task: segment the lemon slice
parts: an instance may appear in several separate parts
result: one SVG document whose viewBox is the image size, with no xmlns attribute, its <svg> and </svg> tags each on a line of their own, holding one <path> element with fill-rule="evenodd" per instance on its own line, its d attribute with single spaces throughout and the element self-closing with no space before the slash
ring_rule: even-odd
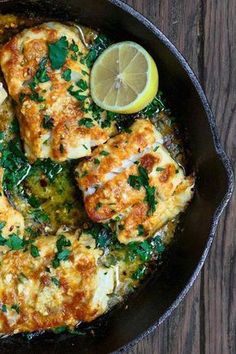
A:
<svg viewBox="0 0 236 354">
<path fill-rule="evenodd" d="M 91 72 L 91 79 L 90 83 L 91 89 L 91 95 L 95 103 L 102 108 L 109 111 L 126 114 L 136 113 L 146 107 L 152 101 L 156 94 L 158 89 L 158 71 L 155 62 L 148 52 L 141 46 L 134 42 L 126 41 L 112 45 L 108 48 L 99 56 L 94 65 Z"/>
</svg>

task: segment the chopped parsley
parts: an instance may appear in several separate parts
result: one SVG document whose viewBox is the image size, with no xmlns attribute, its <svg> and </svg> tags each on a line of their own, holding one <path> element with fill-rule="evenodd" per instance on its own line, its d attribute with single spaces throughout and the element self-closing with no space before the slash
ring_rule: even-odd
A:
<svg viewBox="0 0 236 354">
<path fill-rule="evenodd" d="M 4 191 L 12 190 L 18 186 L 28 175 L 31 169 L 31 166 L 25 156 L 22 149 L 21 143 L 19 138 L 15 138 L 11 140 L 5 145 L 4 143 L 4 148 L 2 152 L 0 160 L 0 164 L 4 169 L 3 185 Z"/>
<path fill-rule="evenodd" d="M 83 102 L 87 97 L 86 95 L 81 95 L 81 89 L 74 91 L 73 90 L 74 87 L 72 86 L 70 86 L 67 91 L 71 94 L 70 95 L 74 97 L 79 101 Z"/>
<path fill-rule="evenodd" d="M 50 220 L 48 214 L 47 214 L 39 208 L 37 209 L 33 209 L 35 210 L 30 211 L 30 214 L 35 222 L 42 224 L 48 223 Z"/>
<path fill-rule="evenodd" d="M 103 151 L 100 152 L 100 155 L 103 156 L 107 156 L 111 153 L 108 152 L 103 150 Z"/>
<path fill-rule="evenodd" d="M 89 76 L 89 73 L 87 71 L 83 70 L 81 71 L 84 76 Z"/>
<path fill-rule="evenodd" d="M 29 279 L 24 275 L 25 274 L 21 272 L 18 276 L 18 279 L 20 283 L 23 283 Z"/>
<path fill-rule="evenodd" d="M 137 270 L 133 273 L 132 278 L 135 280 L 139 280 L 143 278 L 145 274 L 147 269 L 146 265 L 143 264 L 139 266 Z"/>
<path fill-rule="evenodd" d="M 11 234 L 13 235 L 10 235 L 8 239 L 5 241 L 5 245 L 6 245 L 12 250 L 19 250 L 24 248 L 25 244 L 24 240 L 19 237 L 19 236 L 15 234 Z"/>
<path fill-rule="evenodd" d="M 139 225 L 138 226 L 138 236 L 143 236 L 144 234 L 144 228 L 142 224 L 141 224 Z"/>
<path fill-rule="evenodd" d="M 138 168 L 139 176 L 131 175 L 128 178 L 128 182 L 132 188 L 139 190 L 143 187 L 145 188 L 146 194 L 145 200 L 148 204 L 149 208 L 148 214 L 151 215 L 156 209 L 156 203 L 155 196 L 156 190 L 154 186 L 150 186 L 149 183 L 149 179 L 147 171 L 144 167 L 140 166 L 138 166 Z"/>
<path fill-rule="evenodd" d="M 44 129 L 48 129 L 48 130 L 52 129 L 54 125 L 54 121 L 53 118 L 48 115 L 44 115 L 42 123 L 42 125 Z"/>
<path fill-rule="evenodd" d="M 32 207 L 36 208 L 40 207 L 40 203 L 38 199 L 33 195 L 32 194 L 29 198 L 28 196 L 28 202 Z"/>
<path fill-rule="evenodd" d="M 99 165 L 100 164 L 100 160 L 98 159 L 96 157 L 93 161 L 95 165 Z"/>
<path fill-rule="evenodd" d="M 65 261 L 68 260 L 71 253 L 71 250 L 70 250 L 66 248 L 71 246 L 71 244 L 70 240 L 66 239 L 67 238 L 63 235 L 61 235 L 59 239 L 58 239 L 56 243 L 57 251 L 53 260 L 52 259 L 52 264 L 54 268 L 58 268 L 60 264 L 61 261 Z"/>
<path fill-rule="evenodd" d="M 77 61 L 78 57 L 78 55 L 74 53 L 73 54 L 72 53 L 70 57 L 73 61 Z"/>
<path fill-rule="evenodd" d="M 71 250 L 66 249 L 62 250 L 63 251 L 57 253 L 57 259 L 60 261 L 64 260 L 62 261 L 68 260 L 69 257 L 71 253 Z"/>
<path fill-rule="evenodd" d="M 66 326 L 61 326 L 59 327 L 55 327 L 52 331 L 56 334 L 64 333 L 64 332 L 68 331 L 68 327 Z"/>
<path fill-rule="evenodd" d="M 7 311 L 7 307 L 4 303 L 1 308 L 2 312 L 6 313 Z"/>
<path fill-rule="evenodd" d="M 156 96 L 150 104 L 139 113 L 139 114 L 148 118 L 152 118 L 156 116 L 159 112 L 164 111 L 166 108 L 165 103 L 162 97 L 162 92 L 159 91 Z"/>
<path fill-rule="evenodd" d="M 11 306 L 11 309 L 16 311 L 18 315 L 20 311 L 20 308 L 18 304 L 15 304 Z"/>
<path fill-rule="evenodd" d="M 146 194 L 145 200 L 149 206 L 149 208 L 148 215 L 152 215 L 155 212 L 156 208 L 156 204 L 157 202 L 155 198 L 156 190 L 157 189 L 153 186 L 145 186 Z"/>
<path fill-rule="evenodd" d="M 78 46 L 73 39 L 72 42 L 70 45 L 69 49 L 74 52 L 78 52 L 79 51 L 79 47 Z"/>
<path fill-rule="evenodd" d="M 114 242 L 116 238 L 115 234 L 112 232 L 111 228 L 107 225 L 94 224 L 90 229 L 83 231 L 86 232 L 88 234 L 92 235 L 96 242 L 96 246 L 99 248 L 104 249 L 106 248 Z"/>
<path fill-rule="evenodd" d="M 30 83 L 29 82 L 29 87 L 34 91 L 36 87 L 39 83 L 43 83 L 49 81 L 50 79 L 47 73 L 46 67 L 47 59 L 48 58 L 44 58 L 40 61 L 39 66 L 39 67 L 35 75 L 32 79 Z"/>
<path fill-rule="evenodd" d="M 96 211 L 100 209 L 102 205 L 101 201 L 100 203 L 99 201 L 96 205 L 95 209 Z"/>
<path fill-rule="evenodd" d="M 81 79 L 75 84 L 83 91 L 84 91 L 88 89 L 88 85 L 86 81 Z"/>
<path fill-rule="evenodd" d="M 85 56 L 81 58 L 81 63 L 86 65 L 90 69 L 93 65 L 95 61 L 102 52 L 110 45 L 110 41 L 105 35 L 101 34 L 97 36 L 97 37 L 94 41 L 90 50 Z"/>
<path fill-rule="evenodd" d="M 102 121 L 101 126 L 103 128 L 109 128 L 111 125 L 113 121 L 115 121 L 118 116 L 117 114 L 109 111 L 107 111 L 106 114 L 106 118 Z"/>
<path fill-rule="evenodd" d="M 66 36 L 62 36 L 60 39 L 53 43 L 48 44 L 48 49 L 49 57 L 51 64 L 52 69 L 59 69 L 65 64 L 68 53 L 68 42 Z"/>
<path fill-rule="evenodd" d="M 41 96 L 40 96 L 38 92 L 33 92 L 33 93 L 29 95 L 29 98 L 34 101 L 37 102 L 42 102 L 46 100 Z"/>
<path fill-rule="evenodd" d="M 86 128 L 90 128 L 94 126 L 93 120 L 90 118 L 83 118 L 79 120 L 78 123 L 80 126 L 85 126 Z"/>
<path fill-rule="evenodd" d="M 33 171 L 37 170 L 41 170 L 46 176 L 50 181 L 53 181 L 58 174 L 63 170 L 63 165 L 55 162 L 53 161 L 49 158 L 42 160 L 38 159 L 34 164 L 32 168 Z"/>
<path fill-rule="evenodd" d="M 157 166 L 156 171 L 159 172 L 166 170 L 164 169 L 166 168 L 158 167 Z"/>
<path fill-rule="evenodd" d="M 64 70 L 61 76 L 62 76 L 62 78 L 66 81 L 70 81 L 71 79 L 71 69 L 67 68 L 69 69 Z"/>
<path fill-rule="evenodd" d="M 0 221 L 0 231 L 5 227 L 6 223 L 5 221 Z"/>
<path fill-rule="evenodd" d="M 56 277 L 52 277 L 51 279 L 54 284 L 58 287 L 60 287 L 60 282 Z"/>
<path fill-rule="evenodd" d="M 30 252 L 33 258 L 34 257 L 35 258 L 40 256 L 40 253 L 38 247 L 34 245 L 31 245 L 30 248 Z"/>
</svg>

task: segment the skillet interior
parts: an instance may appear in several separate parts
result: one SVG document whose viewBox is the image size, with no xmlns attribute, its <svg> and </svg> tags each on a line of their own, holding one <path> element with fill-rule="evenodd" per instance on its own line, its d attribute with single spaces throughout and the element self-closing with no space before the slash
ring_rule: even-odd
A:
<svg viewBox="0 0 236 354">
<path fill-rule="evenodd" d="M 160 76 L 160 87 L 168 98 L 170 106 L 180 119 L 186 134 L 191 154 L 189 159 L 191 167 L 196 171 L 197 176 L 196 191 L 194 199 L 184 216 L 171 251 L 171 256 L 161 273 L 155 276 L 121 307 L 115 309 L 105 317 L 96 321 L 94 337 L 89 334 L 85 336 L 73 336 L 69 334 L 53 335 L 41 335 L 35 338 L 28 343 L 25 337 L 19 336 L 12 338 L 2 339 L 0 346 L 1 353 L 10 353 L 14 351 L 18 353 L 54 353 L 68 352 L 91 353 L 107 353 L 118 349 L 141 335 L 154 325 L 162 321 L 178 303 L 188 290 L 200 269 L 211 244 L 219 216 L 230 197 L 233 183 L 231 169 L 214 133 L 215 125 L 206 100 L 195 78 L 185 62 L 164 36 L 141 17 L 136 14 L 131 10 L 131 14 L 123 10 L 126 6 L 119 1 L 95 0 L 84 0 L 76 1 L 70 0 L 44 1 L 40 0 L 28 1 L 15 1 L 11 0 L 0 2 L 1 13 L 25 13 L 67 20 L 75 20 L 79 23 L 99 28 L 123 40 L 128 39 L 134 40 L 145 46 L 155 59 L 158 65 Z"/>
</svg>

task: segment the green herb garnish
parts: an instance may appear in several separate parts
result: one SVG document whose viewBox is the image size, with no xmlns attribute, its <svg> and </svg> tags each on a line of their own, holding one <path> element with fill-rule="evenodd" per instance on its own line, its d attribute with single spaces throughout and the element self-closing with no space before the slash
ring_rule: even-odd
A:
<svg viewBox="0 0 236 354">
<path fill-rule="evenodd" d="M 47 176 L 50 181 L 53 181 L 58 174 L 63 170 L 63 165 L 58 163 L 53 162 L 50 158 L 46 158 L 48 159 L 41 160 L 37 160 L 32 167 L 33 171 L 40 170 Z"/>
<path fill-rule="evenodd" d="M 103 156 L 107 156 L 111 153 L 108 152 L 103 150 L 103 151 L 100 152 L 100 155 Z"/>
<path fill-rule="evenodd" d="M 95 157 L 93 161 L 95 165 L 99 165 L 100 164 L 100 160 L 96 158 Z"/>
<path fill-rule="evenodd" d="M 157 166 L 156 171 L 159 172 L 166 170 L 164 169 L 166 168 L 158 167 Z"/>
<path fill-rule="evenodd" d="M 52 277 L 51 279 L 54 284 L 58 287 L 60 287 L 60 282 L 56 277 Z"/>
<path fill-rule="evenodd" d="M 77 44 L 76 44 L 74 40 L 72 40 L 72 43 L 71 43 L 69 48 L 71 51 L 78 52 L 79 49 Z"/>
<path fill-rule="evenodd" d="M 149 206 L 149 212 L 148 210 L 149 215 L 153 213 L 156 209 L 156 203 L 155 196 L 156 190 L 154 186 L 152 188 L 149 184 L 149 179 L 147 171 L 144 167 L 140 166 L 138 166 L 138 168 L 139 176 L 131 175 L 128 178 L 128 182 L 132 188 L 139 190 L 143 187 L 145 188 L 146 194 L 145 200 Z"/>
<path fill-rule="evenodd" d="M 38 247 L 34 245 L 31 245 L 30 248 L 30 252 L 33 258 L 34 257 L 35 258 L 40 256 L 40 253 Z"/>
<path fill-rule="evenodd" d="M 53 118 L 52 118 L 48 115 L 44 115 L 42 123 L 42 125 L 44 129 L 48 129 L 48 130 L 52 129 L 54 125 L 54 121 Z"/>
<path fill-rule="evenodd" d="M 85 126 L 87 128 L 92 128 L 94 125 L 93 120 L 90 118 L 83 118 L 79 120 L 78 123 L 80 126 Z"/>
<path fill-rule="evenodd" d="M 37 209 L 30 211 L 30 215 L 31 215 L 35 222 L 42 224 L 47 223 L 50 221 L 48 214 L 47 214 L 39 208 L 40 209 Z"/>
<path fill-rule="evenodd" d="M 139 280 L 143 278 L 146 272 L 147 268 L 145 265 L 140 265 L 137 270 L 133 273 L 132 278 L 135 280 Z"/>
<path fill-rule="evenodd" d="M 96 242 L 96 246 L 99 248 L 104 249 L 106 248 L 113 243 L 116 239 L 116 235 L 112 232 L 111 228 L 107 225 L 94 224 L 90 229 L 84 231 L 89 234 L 94 238 Z"/>
<path fill-rule="evenodd" d="M 80 89 L 75 91 L 73 91 L 73 86 L 70 86 L 67 91 L 74 97 L 79 101 L 83 102 L 87 97 L 88 96 L 82 95 L 81 96 L 81 91 Z"/>
<path fill-rule="evenodd" d="M 146 108 L 142 110 L 139 114 L 146 117 L 151 118 L 155 117 L 158 113 L 165 110 L 166 108 L 165 103 L 162 98 L 162 92 L 158 92 L 156 96 L 153 100 Z"/>
<path fill-rule="evenodd" d="M 99 55 L 110 45 L 110 41 L 109 40 L 105 35 L 101 34 L 97 36 L 97 37 L 94 41 L 90 50 L 85 56 L 81 58 L 81 63 L 85 64 L 88 68 L 91 68 L 93 64 Z"/>
<path fill-rule="evenodd" d="M 138 236 L 143 236 L 144 234 L 144 228 L 142 224 L 141 224 L 139 225 L 138 226 Z"/>
<path fill-rule="evenodd" d="M 57 240 L 56 244 L 57 250 L 57 254 L 56 252 L 55 257 L 52 261 L 52 264 L 54 268 L 60 267 L 59 266 L 61 261 L 65 261 L 68 260 L 71 253 L 71 250 L 65 248 L 71 246 L 71 244 L 70 240 L 66 239 L 67 238 L 63 235 L 62 234 L 58 240 Z"/>
<path fill-rule="evenodd" d="M 28 202 L 32 207 L 36 208 L 40 207 L 40 203 L 38 199 L 33 195 L 29 197 L 28 198 Z"/>
<path fill-rule="evenodd" d="M 62 78 L 66 81 L 70 81 L 71 79 L 71 69 L 67 68 L 69 69 L 64 70 L 62 74 Z"/>
<path fill-rule="evenodd" d="M 49 58 L 51 63 L 52 69 L 59 69 L 65 64 L 68 53 L 68 42 L 66 36 L 62 36 L 60 39 L 53 43 L 48 44 L 48 46 Z"/>
<path fill-rule="evenodd" d="M 18 304 L 15 304 L 11 306 L 11 309 L 15 310 L 17 313 L 18 315 L 20 311 L 20 308 Z"/>
<path fill-rule="evenodd" d="M 7 311 L 7 307 L 4 303 L 1 308 L 2 312 L 6 313 Z"/>
<path fill-rule="evenodd" d="M 19 250 L 24 248 L 25 244 L 24 240 L 19 237 L 19 236 L 15 234 L 11 234 L 13 235 L 10 235 L 8 239 L 5 242 L 6 245 L 12 250 Z"/>
<path fill-rule="evenodd" d="M 83 91 L 84 91 L 88 89 L 88 85 L 86 81 L 81 79 L 75 84 Z"/>
<path fill-rule="evenodd" d="M 42 102 L 46 100 L 41 96 L 40 96 L 38 92 L 33 92 L 33 93 L 29 95 L 29 98 L 34 101 L 37 102 Z"/>
</svg>

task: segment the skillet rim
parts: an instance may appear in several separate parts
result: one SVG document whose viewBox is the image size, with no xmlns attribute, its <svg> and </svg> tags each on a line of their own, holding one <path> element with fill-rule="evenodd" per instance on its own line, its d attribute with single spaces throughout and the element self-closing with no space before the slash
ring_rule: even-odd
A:
<svg viewBox="0 0 236 354">
<path fill-rule="evenodd" d="M 121 0 L 107 0 L 113 5 L 120 8 L 138 20 L 145 28 L 153 33 L 167 48 L 180 64 L 185 71 L 197 93 L 204 109 L 213 140 L 214 147 L 218 158 L 223 165 L 227 181 L 227 185 L 224 196 L 215 211 L 212 217 L 212 221 L 208 238 L 204 251 L 193 273 L 185 286 L 176 299 L 159 319 L 154 322 L 154 324 L 144 331 L 134 339 L 111 353 L 120 353 L 128 350 L 138 343 L 157 329 L 172 313 L 183 300 L 192 286 L 199 274 L 205 262 L 216 234 L 217 228 L 221 215 L 229 202 L 233 193 L 234 187 L 234 175 L 232 166 L 230 160 L 225 151 L 220 141 L 215 119 L 204 91 L 196 75 L 184 57 L 171 41 L 164 35 L 162 31 L 158 29 L 156 25 L 139 12 Z"/>
</svg>

